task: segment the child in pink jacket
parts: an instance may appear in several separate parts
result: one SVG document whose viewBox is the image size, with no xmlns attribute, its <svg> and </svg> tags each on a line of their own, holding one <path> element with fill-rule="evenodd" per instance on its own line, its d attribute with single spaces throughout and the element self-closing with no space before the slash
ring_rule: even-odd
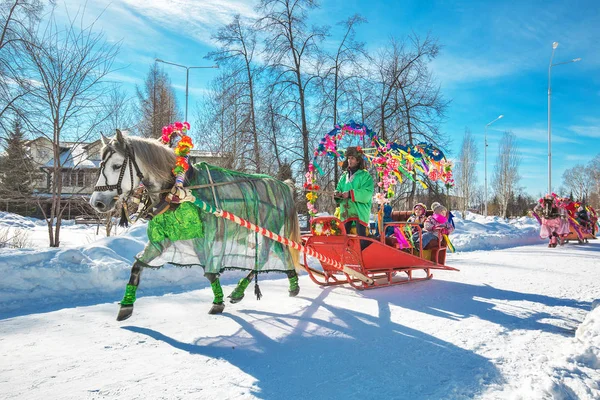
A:
<svg viewBox="0 0 600 400">
<path fill-rule="evenodd" d="M 424 230 L 422 236 L 422 247 L 424 248 L 433 240 L 438 240 L 441 236 L 439 235 L 450 234 L 454 229 L 454 228 L 447 218 L 448 214 L 447 208 L 437 202 L 435 202 L 430 206 L 434 213 L 424 221 Z M 415 243 L 415 247 L 419 247 L 418 237 L 418 233 L 413 239 Z"/>
</svg>

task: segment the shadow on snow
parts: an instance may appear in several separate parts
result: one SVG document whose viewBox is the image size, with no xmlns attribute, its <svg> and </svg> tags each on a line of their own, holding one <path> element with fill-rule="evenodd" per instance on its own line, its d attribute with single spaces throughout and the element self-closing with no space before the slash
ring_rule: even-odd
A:
<svg viewBox="0 0 600 400">
<path fill-rule="evenodd" d="M 250 317 L 252 323 L 238 315 L 222 314 L 237 323 L 241 327 L 235 334 L 213 338 L 198 338 L 192 343 L 185 343 L 151 329 L 126 325 L 124 329 L 151 337 L 186 352 L 225 360 L 256 379 L 259 391 L 252 394 L 262 398 L 297 398 L 330 399 L 334 393 L 336 398 L 403 398 L 418 399 L 471 398 L 484 390 L 486 385 L 503 382 L 498 370 L 488 359 L 427 334 L 391 321 L 391 313 L 388 301 L 378 301 L 379 317 L 330 305 L 323 302 L 332 289 L 326 287 L 317 299 L 305 299 L 312 303 L 297 313 L 289 315 L 270 312 L 243 310 L 236 312 Z M 271 331 L 275 326 L 286 334 L 275 340 L 260 329 L 266 324 Z M 329 319 L 316 318 L 315 313 L 322 308 L 332 314 Z"/>
<path fill-rule="evenodd" d="M 474 317 L 494 323 L 508 330 L 540 330 L 557 334 L 571 334 L 580 321 L 568 317 L 574 309 L 588 310 L 590 306 L 588 302 L 503 290 L 488 285 L 480 286 L 434 279 L 424 284 L 409 285 L 401 290 L 392 287 L 360 292 L 360 296 L 378 301 L 378 317 L 328 304 L 324 301 L 332 290 L 354 290 L 341 288 L 325 288 L 316 299 L 303 298 L 311 304 L 294 314 L 246 310 L 239 310 L 234 314 L 223 313 L 241 327 L 235 334 L 213 338 L 199 338 L 191 343 L 185 343 L 151 329 L 127 325 L 123 329 L 148 336 L 189 353 L 225 360 L 255 378 L 260 391 L 253 394 L 262 398 L 330 398 L 332 393 L 345 398 L 369 398 L 373 397 L 422 399 L 473 397 L 485 390 L 488 385 L 502 383 L 503 378 L 493 363 L 486 358 L 425 333 L 391 321 L 391 306 L 405 308 L 443 318 L 458 320 Z M 266 323 L 271 331 L 274 327 L 284 334 L 275 340 L 260 329 Z M 329 319 L 314 317 L 319 308 L 329 312 Z M 528 306 L 527 302 L 540 304 L 547 310 L 542 312 Z M 253 322 L 248 322 L 238 314 L 245 314 Z"/>
</svg>

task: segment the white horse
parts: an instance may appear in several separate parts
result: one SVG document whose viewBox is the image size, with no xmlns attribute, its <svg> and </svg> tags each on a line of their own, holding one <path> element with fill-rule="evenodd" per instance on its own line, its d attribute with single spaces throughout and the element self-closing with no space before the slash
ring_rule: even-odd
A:
<svg viewBox="0 0 600 400">
<path fill-rule="evenodd" d="M 210 313 L 221 313 L 224 308 L 222 291 L 218 277 L 224 269 L 238 269 L 251 271 L 247 277 L 242 279 L 230 297 L 232 302 L 240 301 L 249 282 L 259 272 L 277 271 L 286 273 L 290 283 L 289 295 L 294 297 L 299 291 L 296 269 L 300 267 L 298 252 L 262 236 L 258 236 L 234 223 L 201 211 L 191 203 L 182 203 L 177 210 L 156 216 L 149 224 L 148 233 L 150 240 L 142 253 L 136 257 L 117 320 L 123 320 L 131 316 L 142 269 L 146 267 L 159 268 L 166 263 L 189 266 L 196 265 L 202 266 L 215 295 Z M 301 241 L 296 211 L 289 186 L 269 176 L 245 174 L 201 163 L 190 168 L 186 177 L 186 184 L 192 183 L 195 198 L 230 212 L 255 224 L 281 234 L 296 242 Z M 176 163 L 173 150 L 155 140 L 124 136 L 118 129 L 116 136 L 110 140 L 103 136 L 102 160 L 98 180 L 90 200 L 92 207 L 101 212 L 108 212 L 114 209 L 118 200 L 125 201 L 143 183 L 149 192 L 153 205 L 159 201 L 160 192 L 172 187 L 174 183 L 172 169 Z"/>
</svg>

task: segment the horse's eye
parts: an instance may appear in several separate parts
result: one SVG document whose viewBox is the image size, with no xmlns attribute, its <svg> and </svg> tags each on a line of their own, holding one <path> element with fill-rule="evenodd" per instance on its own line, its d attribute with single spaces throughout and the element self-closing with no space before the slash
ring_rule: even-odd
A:
<svg viewBox="0 0 600 400">
<path fill-rule="evenodd" d="M 114 171 L 121 169 L 122 165 L 113 165 L 113 170 L 116 170 Z"/>
</svg>

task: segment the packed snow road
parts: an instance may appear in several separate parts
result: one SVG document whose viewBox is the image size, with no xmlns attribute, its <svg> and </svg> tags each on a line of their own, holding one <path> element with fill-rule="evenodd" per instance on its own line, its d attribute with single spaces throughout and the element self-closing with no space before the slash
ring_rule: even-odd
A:
<svg viewBox="0 0 600 400">
<path fill-rule="evenodd" d="M 263 300 L 257 301 L 249 294 L 240 304 L 227 305 L 224 315 L 208 316 L 212 294 L 209 287 L 189 292 L 152 297 L 143 295 L 143 279 L 133 317 L 122 323 L 116 323 L 117 302 L 75 307 L 65 304 L 45 313 L 5 316 L 0 322 L 0 392 L 3 399 L 188 399 L 231 398 L 300 399 L 336 398 L 453 399 L 472 398 L 495 399 L 598 399 L 600 376 L 600 307 L 590 314 L 593 300 L 600 299 L 600 243 L 572 245 L 550 250 L 544 244 L 500 250 L 452 254 L 447 263 L 462 270 L 458 272 L 437 271 L 432 281 L 360 292 L 346 287 L 320 288 L 302 276 L 300 297 L 287 298 L 287 279 L 262 280 Z M 234 285 L 223 287 L 228 294 Z"/>
</svg>

